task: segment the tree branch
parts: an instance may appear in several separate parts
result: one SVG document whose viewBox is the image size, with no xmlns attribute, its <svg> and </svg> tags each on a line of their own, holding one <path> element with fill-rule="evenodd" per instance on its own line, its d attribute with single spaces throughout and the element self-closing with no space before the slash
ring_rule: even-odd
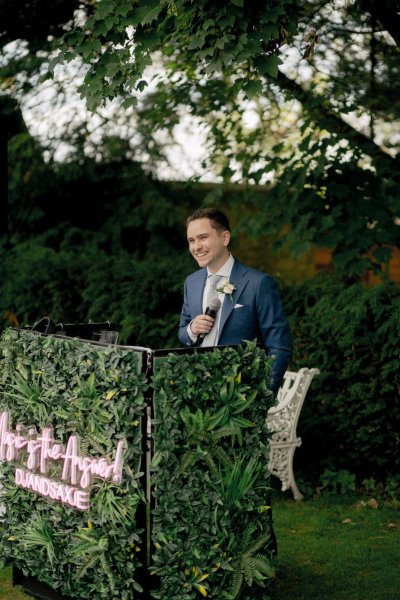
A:
<svg viewBox="0 0 400 600">
<path fill-rule="evenodd" d="M 395 165 L 400 166 L 399 154 L 394 157 L 368 137 L 343 120 L 341 116 L 335 110 L 331 108 L 326 100 L 319 97 L 311 91 L 304 89 L 302 86 L 279 71 L 277 83 L 281 89 L 289 92 L 299 101 L 310 116 L 315 122 L 320 123 L 323 121 L 323 127 L 332 133 L 336 134 L 348 140 L 352 145 L 357 147 L 372 158 L 377 165 L 390 165 L 390 169 Z"/>
</svg>

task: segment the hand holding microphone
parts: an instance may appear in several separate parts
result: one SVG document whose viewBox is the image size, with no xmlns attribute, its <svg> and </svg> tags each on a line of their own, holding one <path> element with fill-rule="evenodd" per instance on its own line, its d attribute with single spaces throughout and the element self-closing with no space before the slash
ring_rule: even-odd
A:
<svg viewBox="0 0 400 600">
<path fill-rule="evenodd" d="M 216 297 L 210 301 L 203 315 L 196 317 L 191 324 L 191 329 L 193 334 L 198 336 L 194 345 L 198 347 L 212 328 L 214 324 L 217 313 L 221 306 L 221 301 Z M 210 317 L 213 321 L 209 319 L 204 319 L 204 316 Z"/>
</svg>

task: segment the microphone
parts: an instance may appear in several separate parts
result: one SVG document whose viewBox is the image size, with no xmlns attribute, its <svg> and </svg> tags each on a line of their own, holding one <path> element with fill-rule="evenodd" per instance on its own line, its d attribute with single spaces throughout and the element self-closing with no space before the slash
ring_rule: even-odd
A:
<svg viewBox="0 0 400 600">
<path fill-rule="evenodd" d="M 216 297 L 209 301 L 209 304 L 206 309 L 204 313 L 206 315 L 210 316 L 215 319 L 217 313 L 221 306 L 221 301 Z M 195 346 L 199 346 L 200 344 L 204 339 L 207 334 L 203 333 L 202 333 L 197 336 L 197 338 L 195 344 Z"/>
</svg>

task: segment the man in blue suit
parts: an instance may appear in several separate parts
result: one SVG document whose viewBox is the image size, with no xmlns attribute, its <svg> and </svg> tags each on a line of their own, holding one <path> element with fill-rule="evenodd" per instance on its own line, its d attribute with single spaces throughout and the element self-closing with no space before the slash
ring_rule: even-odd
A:
<svg viewBox="0 0 400 600">
<path fill-rule="evenodd" d="M 197 346 L 200 338 L 205 337 L 201 345 L 231 345 L 240 344 L 245 340 L 257 340 L 262 343 L 268 354 L 274 356 L 271 386 L 273 392 L 277 391 L 281 383 L 292 353 L 292 339 L 288 323 L 283 310 L 282 302 L 272 277 L 242 264 L 230 254 L 228 247 L 230 240 L 230 226 L 226 215 L 217 209 L 206 208 L 195 211 L 187 220 L 187 237 L 190 251 L 200 268 L 186 279 L 184 289 L 184 301 L 182 309 L 178 337 L 184 346 Z M 212 292 L 222 303 L 215 317 L 205 314 L 210 300 L 208 295 L 213 280 L 217 280 L 216 291 Z"/>
</svg>

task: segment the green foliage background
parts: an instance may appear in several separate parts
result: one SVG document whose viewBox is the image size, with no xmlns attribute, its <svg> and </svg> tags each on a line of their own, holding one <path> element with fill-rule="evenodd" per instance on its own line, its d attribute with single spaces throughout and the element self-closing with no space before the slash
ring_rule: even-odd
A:
<svg viewBox="0 0 400 600">
<path fill-rule="evenodd" d="M 94 6 L 82 6 L 81 19 L 70 23 L 65 35 L 53 40 L 57 55 L 44 59 L 42 79 L 55 77 L 56 66 L 79 60 L 83 82 L 79 90 L 91 111 L 112 99 L 121 105 L 131 117 L 134 113 L 146 153 L 163 155 L 154 131 L 168 132 L 172 140 L 175 126 L 187 112 L 207 131 L 207 165 L 226 182 L 238 181 L 252 185 L 271 180 L 275 183 L 268 198 L 252 198 L 253 215 L 242 214 L 245 228 L 277 237 L 297 255 L 312 243 L 330 248 L 336 270 L 345 276 L 361 277 L 368 267 L 379 273 L 382 263 L 388 263 L 393 245 L 399 247 L 398 193 L 400 170 L 398 138 L 399 118 L 399 37 L 397 3 L 360 0 L 348 2 L 317 0 L 265 0 L 257 3 L 245 0 L 226 0 L 218 2 L 182 0 L 153 0 L 118 3 L 102 0 Z M 257 123 L 248 127 L 244 114 L 250 106 Z M 150 79 L 161 64 L 161 75 Z"/>
<path fill-rule="evenodd" d="M 294 340 L 294 353 L 291 368 L 295 369 L 305 365 L 318 367 L 322 373 L 313 380 L 303 407 L 298 428 L 304 444 L 296 451 L 297 468 L 307 477 L 316 481 L 325 468 L 333 470 L 344 469 L 356 474 L 359 481 L 364 477 L 374 477 L 379 481 L 398 476 L 400 465 L 400 383 L 399 366 L 400 288 L 395 282 L 387 281 L 374 287 L 359 283 L 348 286 L 332 274 L 323 274 L 303 284 L 282 289 L 286 310 L 290 318 Z"/>
<path fill-rule="evenodd" d="M 9 152 L 9 203 L 10 219 L 9 236 L 0 239 L 1 248 L 0 313 L 3 319 L 6 312 L 14 315 L 20 324 L 32 324 L 46 314 L 58 322 L 115 321 L 120 328 L 120 342 L 151 347 L 176 346 L 177 315 L 179 311 L 183 286 L 183 273 L 189 273 L 193 267 L 186 249 L 184 219 L 191 197 L 179 206 L 167 187 L 145 176 L 141 168 L 130 160 L 112 159 L 99 163 L 87 159 L 83 166 L 78 158 L 66 165 L 44 164 L 34 140 L 27 133 L 13 137 Z M 3 320 L 3 327 L 9 323 Z"/>
<path fill-rule="evenodd" d="M 71 60 L 79 54 L 85 63 L 91 66 L 79 91 L 86 97 L 88 106 L 93 109 L 102 104 L 105 98 L 125 97 L 123 107 L 136 105 L 136 96 L 129 96 L 129 92 L 144 89 L 148 84 L 145 68 L 153 63 L 153 52 L 160 50 L 173 61 L 180 55 L 182 62 L 188 61 L 188 50 L 192 64 L 200 63 L 202 74 L 233 74 L 237 75 L 236 90 L 243 89 L 250 99 L 263 87 L 257 76 L 268 74 L 276 78 L 280 61 L 276 52 L 279 45 L 287 40 L 290 33 L 296 32 L 298 15 L 295 2 L 291 0 L 265 0 L 263 4 L 233 0 L 213 4 L 205 0 L 194 3 L 189 0 L 173 0 L 169 2 L 154 0 L 135 3 L 122 1 L 118 6 L 108 0 L 101 0 L 92 15 L 86 20 L 84 30 L 77 28 L 65 34 L 58 44 L 60 51 L 50 64 L 50 73 L 46 73 L 44 78 L 49 77 L 57 64 Z M 106 41 L 107 48 L 105 52 L 100 51 Z"/>
</svg>

